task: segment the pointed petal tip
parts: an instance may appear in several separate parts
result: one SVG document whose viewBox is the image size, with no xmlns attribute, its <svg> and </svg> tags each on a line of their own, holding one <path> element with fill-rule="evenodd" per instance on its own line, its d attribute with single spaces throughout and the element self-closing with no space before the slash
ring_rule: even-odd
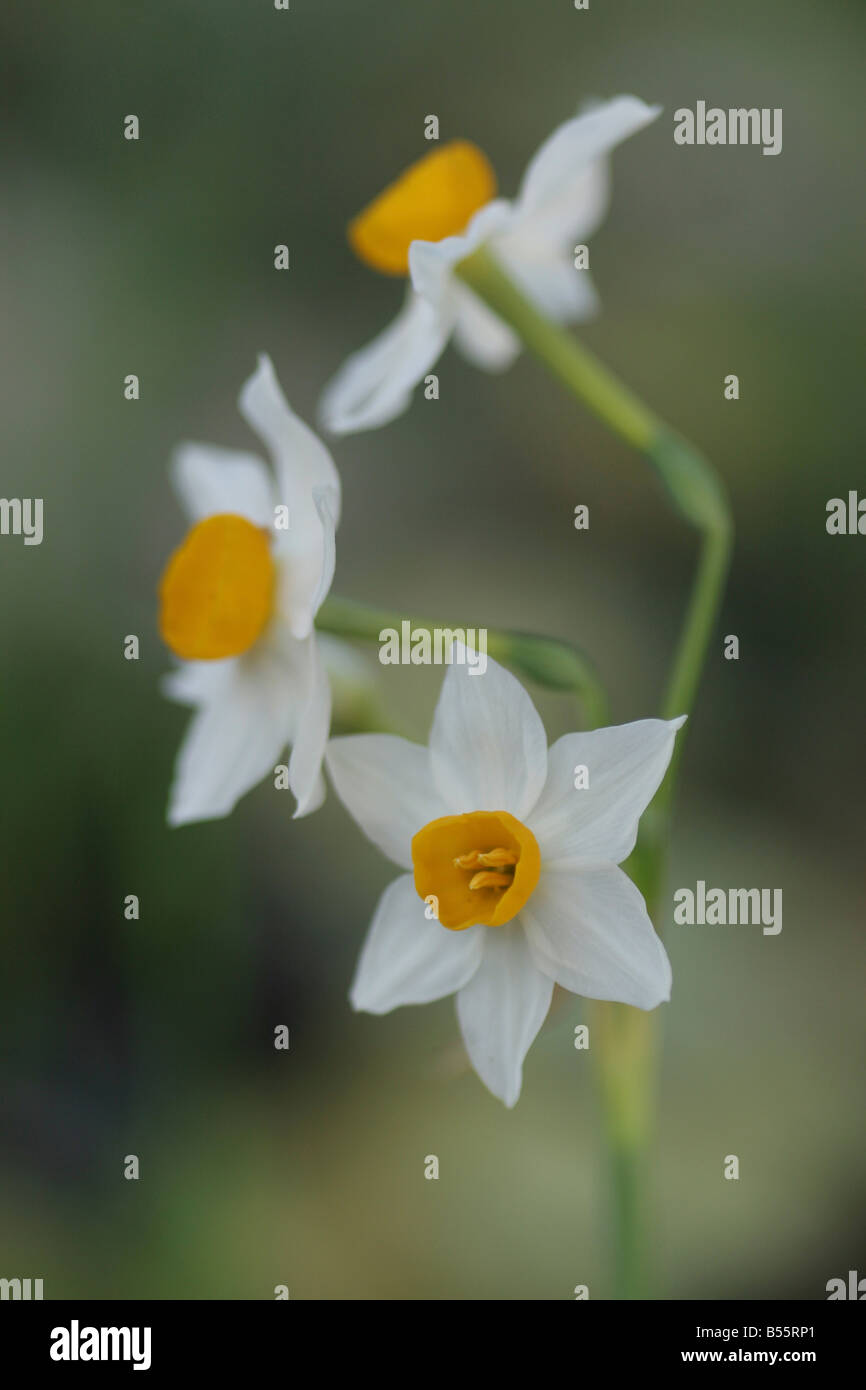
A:
<svg viewBox="0 0 866 1390">
<path fill-rule="evenodd" d="M 516 1081 L 516 1087 L 513 1081 L 509 1087 L 501 1092 L 495 1088 L 476 1071 L 476 1077 L 489 1093 L 493 1097 L 502 1104 L 505 1109 L 510 1111 L 514 1109 L 522 1092 L 522 1067 Z"/>
<path fill-rule="evenodd" d="M 319 408 L 316 413 L 316 424 L 320 432 L 339 438 L 351 432 L 350 428 L 341 421 L 339 417 L 326 410 Z"/>
<path fill-rule="evenodd" d="M 197 809 L 179 807 L 169 807 L 166 816 L 166 823 L 172 829 L 184 826 L 198 824 L 224 819 L 230 814 L 235 807 L 231 807 L 227 810 Z"/>
<path fill-rule="evenodd" d="M 644 1012 L 651 1012 L 663 1005 L 669 1003 L 671 998 L 671 988 L 669 987 L 666 993 L 660 995 L 654 1003 L 643 1006 Z"/>
<path fill-rule="evenodd" d="M 267 353 L 259 352 L 256 356 L 256 364 L 254 370 L 245 378 L 238 397 L 242 401 L 260 377 L 267 376 L 275 376 L 275 371 L 271 357 Z"/>
<path fill-rule="evenodd" d="M 263 406 L 266 411 L 287 411 L 290 419 L 297 419 L 296 414 L 285 395 L 272 359 L 268 353 L 258 352 L 256 360 L 256 367 L 244 382 L 238 395 L 238 409 L 252 429 L 268 442 L 267 431 L 262 430 L 260 417 Z"/>
<path fill-rule="evenodd" d="M 319 776 L 314 784 L 304 796 L 298 798 L 296 806 L 292 816 L 292 820 L 304 818 L 321 808 L 327 796 L 327 784 L 321 774 L 321 765 L 320 767 Z"/>
<path fill-rule="evenodd" d="M 351 1009 L 356 1013 L 364 1013 L 381 1017 L 392 1011 L 398 1005 L 378 1005 L 373 997 L 368 997 L 361 994 L 354 988 L 348 996 Z"/>
<path fill-rule="evenodd" d="M 605 99 L 598 99 L 591 100 L 582 105 L 578 114 L 607 107 L 611 107 L 618 103 L 627 103 L 641 109 L 648 119 L 655 119 L 664 111 L 663 103 L 649 102 L 633 93 L 627 92 Z"/>
</svg>

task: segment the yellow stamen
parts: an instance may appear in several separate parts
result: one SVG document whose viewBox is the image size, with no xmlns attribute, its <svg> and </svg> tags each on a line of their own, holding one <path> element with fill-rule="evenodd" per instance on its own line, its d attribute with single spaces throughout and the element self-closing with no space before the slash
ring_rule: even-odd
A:
<svg viewBox="0 0 866 1390">
<path fill-rule="evenodd" d="M 454 863 L 459 868 L 469 869 L 481 867 L 498 868 L 513 866 L 517 863 L 518 857 L 513 851 L 498 848 L 488 852 L 475 851 L 455 858 Z"/>
<path fill-rule="evenodd" d="M 510 888 L 513 884 L 513 875 L 488 871 L 482 871 L 473 875 L 469 883 L 470 890 L 477 890 L 483 888 Z"/>
<path fill-rule="evenodd" d="M 474 924 L 497 926 L 512 920 L 528 900 L 538 883 L 541 861 L 539 847 L 530 829 L 508 813 L 501 811 L 442 817 L 427 824 L 414 836 L 411 846 L 416 891 L 423 900 L 434 894 L 438 902 L 438 921 L 447 928 L 460 931 Z"/>
<path fill-rule="evenodd" d="M 159 585 L 160 610 L 159 625 L 162 638 L 175 654 L 186 660 L 213 660 L 237 655 L 251 647 L 260 636 L 271 615 L 275 582 L 275 570 L 268 533 L 244 518 L 233 514 L 220 514 L 206 518 L 192 528 L 167 563 Z"/>
<path fill-rule="evenodd" d="M 413 164 L 364 209 L 349 225 L 348 236 L 353 250 L 364 263 L 385 274 L 404 275 L 408 272 L 408 251 L 413 240 L 437 241 L 464 231 L 473 214 L 490 201 L 496 194 L 496 177 L 484 153 L 469 141 L 454 140 L 427 154 Z"/>
</svg>

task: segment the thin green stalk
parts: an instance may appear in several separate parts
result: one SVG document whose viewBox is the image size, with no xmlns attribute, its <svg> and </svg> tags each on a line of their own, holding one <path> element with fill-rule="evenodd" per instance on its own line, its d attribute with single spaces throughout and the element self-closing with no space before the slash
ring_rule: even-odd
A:
<svg viewBox="0 0 866 1390">
<path fill-rule="evenodd" d="M 701 533 L 701 546 L 696 575 L 662 705 L 662 716 L 669 719 L 691 710 L 717 616 L 729 561 L 732 528 L 726 494 L 715 472 L 701 454 L 672 430 L 573 337 L 542 315 L 514 284 L 489 251 L 481 247 L 456 268 L 467 285 L 514 330 L 524 344 L 575 397 L 624 440 L 640 451 L 655 470 L 677 512 Z M 615 1292 L 619 1299 L 646 1297 L 649 1261 L 648 1154 L 654 1102 L 658 1029 L 655 1016 L 618 1004 L 598 1002 L 593 1005 L 591 1036 L 596 1039 L 597 1070 L 610 1166 L 615 1226 Z M 682 743 L 680 735 L 665 781 L 642 819 L 637 846 L 626 868 L 644 893 L 651 917 L 656 921 L 663 889 L 672 802 Z"/>
<path fill-rule="evenodd" d="M 610 1188 L 614 1236 L 614 1296 L 620 1300 L 635 1300 L 650 1297 L 650 1274 L 652 1266 L 649 1175 L 647 1153 L 652 1130 L 657 1073 L 658 1037 L 655 1015 L 621 1004 L 592 1000 L 589 1013 L 591 1046 L 596 1060 L 596 1078 L 609 1160 L 608 1179 Z"/>
<path fill-rule="evenodd" d="M 484 247 L 458 264 L 457 273 L 516 332 L 528 350 L 541 360 L 570 392 L 622 438 L 644 454 L 655 469 L 679 513 L 701 530 L 729 527 L 729 513 L 725 493 L 715 472 L 699 452 L 654 414 L 637 396 L 568 332 L 548 319 L 527 299 Z"/>
<path fill-rule="evenodd" d="M 697 572 L 662 708 L 662 717 L 670 719 L 692 708 L 705 661 L 708 642 L 716 621 L 729 565 L 731 542 L 731 533 L 729 525 L 707 530 L 703 537 Z M 678 738 L 672 765 L 675 769 L 681 744 Z M 661 790 L 670 793 L 671 776 Z"/>
<path fill-rule="evenodd" d="M 732 529 L 725 491 L 712 466 L 571 335 L 542 315 L 514 284 L 487 249 L 481 248 L 457 266 L 462 279 L 515 331 L 525 345 L 574 396 L 621 437 L 641 452 L 654 469 L 678 513 L 701 533 L 702 542 L 696 577 L 662 705 L 662 716 L 670 719 L 691 710 L 719 607 L 729 561 Z M 681 734 L 666 778 L 648 815 L 643 819 L 640 847 L 659 860 L 663 858 L 669 815 L 683 742 Z M 646 869 L 657 882 L 661 874 L 658 863 Z"/>
<path fill-rule="evenodd" d="M 609 720 L 607 695 L 599 676 L 590 660 L 579 648 L 559 640 L 520 632 L 487 629 L 487 654 L 494 659 L 510 666 L 524 676 L 552 689 L 573 694 L 581 701 L 586 727 L 595 727 L 605 724 Z M 413 632 L 455 631 L 454 625 L 438 624 L 331 595 L 324 602 L 317 615 L 316 626 L 321 631 L 346 638 L 353 638 L 379 643 L 382 631 L 393 628 L 400 634 L 402 622 L 408 622 Z"/>
</svg>

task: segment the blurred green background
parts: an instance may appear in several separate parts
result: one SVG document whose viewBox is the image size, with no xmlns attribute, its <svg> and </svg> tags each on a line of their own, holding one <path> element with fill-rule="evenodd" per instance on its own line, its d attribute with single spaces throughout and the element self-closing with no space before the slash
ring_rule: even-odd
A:
<svg viewBox="0 0 866 1390">
<path fill-rule="evenodd" d="M 508 1113 L 462 1065 L 452 1001 L 376 1019 L 351 1013 L 346 992 L 372 907 L 392 873 L 332 797 L 316 816 L 293 823 L 291 797 L 263 785 L 226 821 L 169 832 L 163 820 L 171 767 L 188 715 L 157 692 L 169 659 L 155 632 L 155 582 L 185 526 L 166 476 L 171 448 L 186 437 L 252 448 L 234 402 L 261 349 L 271 353 L 291 404 L 312 421 L 320 389 L 345 356 L 390 321 L 403 289 L 354 262 L 343 237 L 346 220 L 425 146 L 424 115 L 486 149 L 509 196 L 540 140 L 584 100 L 628 91 L 665 105 L 662 119 L 616 152 L 612 209 L 590 252 L 604 311 L 583 339 L 719 466 L 733 494 L 738 534 L 733 573 L 687 745 L 670 884 L 782 887 L 785 929 L 775 938 L 752 928 L 664 928 L 674 968 L 655 1162 L 658 1297 L 823 1299 L 827 1279 L 863 1267 L 863 538 L 826 536 L 825 502 L 866 483 L 863 456 L 862 53 L 866 15 L 860 0 L 629 0 L 576 12 L 569 0 L 296 1 L 282 14 L 267 0 L 7 1 L 3 8 L 3 494 L 45 498 L 44 544 L 1 539 L 2 959 L 0 966 L 0 1276 L 44 1277 L 46 1297 L 268 1298 L 284 1282 L 294 1298 L 568 1299 L 579 1282 L 600 1298 L 611 1290 L 603 1165 L 591 1057 L 571 1045 L 586 1006 L 571 999 L 530 1051 L 520 1104 Z M 386 429 L 333 444 L 345 491 L 335 592 L 456 621 L 536 629 L 584 643 L 610 683 L 617 722 L 654 713 L 695 561 L 695 538 L 671 514 L 646 468 L 524 358 L 504 377 L 483 376 L 450 350 L 440 364 L 441 393 Z M 784 108 L 784 152 L 674 146 L 673 110 L 697 102 Z M 397 726 L 424 740 L 442 673 L 382 668 L 379 683 Z M 535 692 L 553 739 L 574 721 L 568 701 Z M 723 634 L 740 635 L 740 662 L 722 660 Z M 274 244 L 290 245 L 292 270 L 273 270 Z M 141 636 L 141 661 L 123 660 L 125 634 Z M 139 143 L 121 138 L 126 113 L 141 118 Z M 275 1024 L 290 1026 L 291 1051 L 273 1051 Z M 573 531 L 576 503 L 590 505 L 590 532 Z M 141 920 L 123 920 L 125 894 L 140 895 Z M 122 398 L 128 372 L 141 376 L 141 401 Z M 740 1182 L 722 1179 L 727 1153 L 740 1156 Z M 740 375 L 741 400 L 722 399 L 728 372 Z M 122 1179 L 126 1153 L 141 1160 L 138 1183 Z M 440 1181 L 424 1181 L 426 1154 L 440 1156 Z"/>
</svg>

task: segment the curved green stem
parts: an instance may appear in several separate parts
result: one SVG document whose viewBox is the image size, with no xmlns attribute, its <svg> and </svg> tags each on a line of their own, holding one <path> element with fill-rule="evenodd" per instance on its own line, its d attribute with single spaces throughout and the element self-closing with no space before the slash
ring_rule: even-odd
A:
<svg viewBox="0 0 866 1390">
<path fill-rule="evenodd" d="M 570 392 L 622 438 L 644 454 L 655 469 L 677 510 L 700 530 L 729 528 L 729 510 L 723 486 L 708 461 L 640 401 L 638 397 L 569 333 L 548 319 L 522 294 L 488 250 L 482 247 L 459 264 L 456 272 L 518 335 L 527 349 L 543 362 Z"/>
<path fill-rule="evenodd" d="M 510 666 L 524 676 L 551 689 L 574 694 L 581 703 L 588 728 L 605 724 L 609 719 L 607 694 L 599 676 L 589 658 L 577 647 L 559 640 L 515 631 L 485 629 L 488 654 L 494 659 Z M 386 628 L 400 631 L 402 622 L 408 622 L 413 632 L 460 631 L 452 626 L 414 618 L 332 595 L 322 604 L 316 619 L 317 630 L 346 638 L 353 638 L 379 643 Z"/>
<path fill-rule="evenodd" d="M 732 531 L 729 506 L 721 481 L 705 458 L 641 402 L 638 397 L 571 335 L 542 315 L 514 284 L 489 251 L 482 247 L 458 265 L 459 276 L 515 331 L 525 345 L 572 394 L 621 437 L 640 451 L 655 470 L 677 512 L 703 534 L 696 577 L 662 706 L 662 716 L 669 719 L 690 711 L 715 623 L 728 566 Z M 666 827 L 683 741 L 679 736 L 671 766 L 652 806 L 656 814 L 646 818 L 640 832 L 658 858 L 662 858 Z"/>
<path fill-rule="evenodd" d="M 610 1164 L 608 1175 L 613 1219 L 615 1296 L 623 1301 L 650 1297 L 650 1187 L 647 1155 L 652 1133 L 659 1045 L 656 1016 L 623 1004 L 590 1000 L 590 1038 L 596 1061 L 596 1082 L 600 1100 Z"/>
</svg>

